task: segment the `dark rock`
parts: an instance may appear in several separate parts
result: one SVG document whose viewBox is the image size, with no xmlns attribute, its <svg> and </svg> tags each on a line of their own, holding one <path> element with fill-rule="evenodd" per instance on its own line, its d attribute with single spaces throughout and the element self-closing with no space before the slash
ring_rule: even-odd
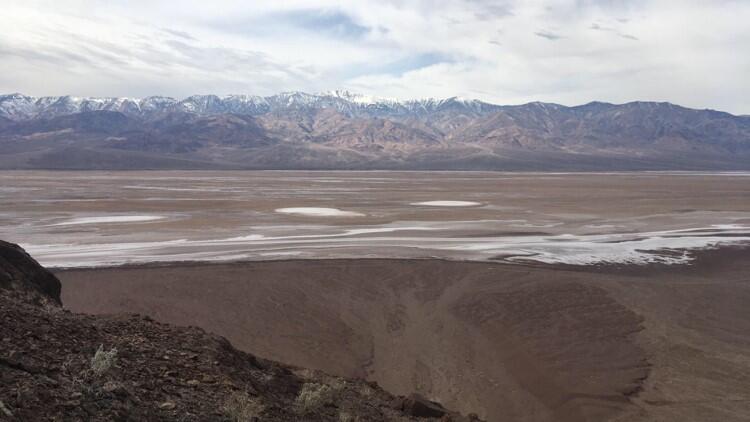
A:
<svg viewBox="0 0 750 422">
<path fill-rule="evenodd" d="M 17 293 L 23 293 L 30 296 L 34 302 L 42 304 L 52 303 L 56 305 L 61 305 L 61 285 L 59 280 L 50 272 L 41 266 L 18 245 L 0 240 L 0 289 L 13 290 Z"/>
<path fill-rule="evenodd" d="M 438 418 L 444 416 L 447 412 L 440 404 L 430 401 L 423 397 L 415 393 L 401 400 L 401 410 L 408 415 L 419 417 L 433 417 Z"/>
</svg>

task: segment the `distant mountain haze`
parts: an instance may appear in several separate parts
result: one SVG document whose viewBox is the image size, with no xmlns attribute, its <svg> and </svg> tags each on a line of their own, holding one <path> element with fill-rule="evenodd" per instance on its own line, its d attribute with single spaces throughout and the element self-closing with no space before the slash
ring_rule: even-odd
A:
<svg viewBox="0 0 750 422">
<path fill-rule="evenodd" d="M 182 100 L 156 96 L 141 98 L 32 97 L 18 94 L 0 96 L 0 169 L 354 169 L 559 171 L 644 170 L 750 170 L 750 116 L 737 116 L 718 111 L 689 109 L 669 103 L 635 102 L 620 105 L 598 102 L 572 107 L 538 102 L 510 107 L 459 98 L 397 101 L 370 98 L 342 91 L 313 95 L 294 91 L 266 97 L 242 95 L 195 95 Z"/>
</svg>

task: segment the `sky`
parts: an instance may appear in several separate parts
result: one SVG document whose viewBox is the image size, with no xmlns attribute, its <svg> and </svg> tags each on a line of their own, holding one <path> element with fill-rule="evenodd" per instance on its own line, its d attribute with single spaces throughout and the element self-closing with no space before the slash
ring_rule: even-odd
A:
<svg viewBox="0 0 750 422">
<path fill-rule="evenodd" d="M 750 115 L 750 0 L 581 0 L 559 1 L 535 0 L 360 0 L 250 1 L 240 0 L 182 1 L 142 0 L 4 0 L 0 17 L 0 93 L 23 93 L 28 95 L 127 96 L 165 95 L 180 98 L 195 94 L 244 94 L 267 95 L 288 91 L 321 92 L 340 89 L 377 97 L 400 99 L 464 97 L 500 104 L 518 104 L 537 101 L 574 105 L 590 102 L 667 101 L 695 108 L 709 108 Z"/>
</svg>

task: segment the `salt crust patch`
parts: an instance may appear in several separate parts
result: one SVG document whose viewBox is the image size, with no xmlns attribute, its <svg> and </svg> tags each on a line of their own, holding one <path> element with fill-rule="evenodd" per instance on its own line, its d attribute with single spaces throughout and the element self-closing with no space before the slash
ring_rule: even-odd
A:
<svg viewBox="0 0 750 422">
<path fill-rule="evenodd" d="M 275 212 L 287 214 L 291 214 L 311 216 L 334 217 L 348 217 L 365 216 L 361 213 L 352 211 L 346 211 L 335 208 L 304 207 L 293 207 L 291 208 L 280 208 L 275 210 Z"/>
<path fill-rule="evenodd" d="M 62 226 L 73 225 L 90 224 L 113 223 L 143 222 L 159 220 L 165 218 L 164 216 L 148 215 L 122 215 L 120 216 L 83 217 L 76 218 L 63 222 L 50 225 L 53 226 Z"/>
<path fill-rule="evenodd" d="M 250 259 L 261 254 L 301 252 L 307 257 L 332 257 L 345 248 L 376 248 L 383 257 L 402 257 L 408 249 L 417 249 L 434 256 L 484 261 L 502 258 L 507 261 L 532 261 L 553 264 L 588 265 L 609 264 L 688 264 L 693 260 L 692 251 L 734 244 L 750 243 L 750 227 L 738 224 L 717 224 L 706 227 L 651 232 L 586 235 L 536 235 L 469 237 L 441 234 L 422 236 L 417 231 L 434 229 L 434 227 L 407 226 L 399 227 L 367 227 L 347 229 L 339 232 L 316 233 L 288 236 L 267 236 L 255 234 L 225 239 L 196 240 L 180 239 L 168 241 L 84 244 L 23 244 L 25 249 L 44 265 L 54 267 L 102 266 L 157 261 L 196 261 Z M 413 232 L 407 235 L 391 235 L 403 230 Z"/>
<path fill-rule="evenodd" d="M 464 207 L 482 205 L 478 202 L 466 201 L 440 200 L 437 201 L 430 201 L 413 203 L 410 205 L 425 206 L 430 206 L 453 207 Z"/>
</svg>

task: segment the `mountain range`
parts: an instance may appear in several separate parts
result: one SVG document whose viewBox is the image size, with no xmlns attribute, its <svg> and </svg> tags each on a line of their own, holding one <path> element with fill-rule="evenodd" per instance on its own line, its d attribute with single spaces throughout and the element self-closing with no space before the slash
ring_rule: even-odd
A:
<svg viewBox="0 0 750 422">
<path fill-rule="evenodd" d="M 416 170 L 580 170 L 750 170 L 750 116 L 738 116 L 719 111 L 691 109 L 664 102 L 634 102 L 622 104 L 595 102 L 573 107 L 541 102 L 507 106 L 460 98 L 399 101 L 370 98 L 341 90 L 317 95 L 292 92 L 263 97 L 244 95 L 195 95 L 182 100 L 157 96 L 143 98 L 33 97 L 20 94 L 0 95 L 0 169 L 393 169 Z"/>
</svg>

